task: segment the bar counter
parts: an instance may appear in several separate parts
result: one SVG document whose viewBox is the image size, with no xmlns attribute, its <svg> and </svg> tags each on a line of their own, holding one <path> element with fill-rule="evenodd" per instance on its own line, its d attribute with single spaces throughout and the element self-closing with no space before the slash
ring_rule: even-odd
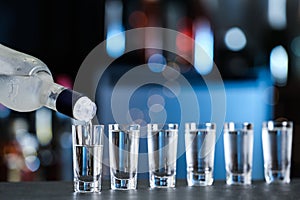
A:
<svg viewBox="0 0 300 200">
<path fill-rule="evenodd" d="M 150 189 L 146 180 L 138 181 L 138 189 L 133 191 L 114 191 L 110 190 L 109 181 L 104 181 L 103 187 L 101 193 L 74 193 L 72 182 L 56 182 L 52 181 L 48 182 L 20 182 L 16 183 L 6 182 L 0 182 L 0 200 L 51 200 L 49 199 L 58 200 L 82 200 L 92 200 L 101 199 L 108 200 L 112 199 L 116 200 L 129 199 L 148 200 L 146 199 L 161 200 L 168 199 L 172 200 L 209 199 L 222 199 L 239 200 L 258 199 L 266 200 L 270 199 L 275 200 L 295 199 L 300 199 L 300 179 L 293 179 L 290 184 L 280 184 L 268 185 L 262 181 L 254 181 L 252 185 L 248 186 L 227 186 L 224 181 L 216 181 L 212 186 L 202 187 L 188 187 L 185 180 L 181 180 L 177 181 L 176 188 L 172 189 Z"/>
</svg>

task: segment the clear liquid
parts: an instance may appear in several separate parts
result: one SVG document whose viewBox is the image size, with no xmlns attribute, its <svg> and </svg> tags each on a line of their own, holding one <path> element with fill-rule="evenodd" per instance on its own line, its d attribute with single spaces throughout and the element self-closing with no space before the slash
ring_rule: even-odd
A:
<svg viewBox="0 0 300 200">
<path fill-rule="evenodd" d="M 110 134 L 110 144 L 109 146 L 111 175 L 115 178 L 120 179 L 131 179 L 136 177 L 138 160 L 139 139 L 138 134 L 139 136 L 139 130 L 130 130 L 129 132 L 121 131 L 112 131 Z"/>
<path fill-rule="evenodd" d="M 187 165 L 187 171 L 196 174 L 203 174 L 208 173 L 213 171 L 215 143 L 215 131 L 212 131 L 202 130 L 200 131 L 191 131 L 185 134 L 186 155 Z"/>
<path fill-rule="evenodd" d="M 284 129 L 277 129 L 272 130 L 262 129 L 263 152 L 264 156 L 264 161 L 265 175 L 267 182 L 278 179 L 279 180 L 284 180 L 289 182 L 290 176 L 291 155 L 292 139 L 292 129 Z"/>
<path fill-rule="evenodd" d="M 225 157 L 226 169 L 227 173 L 235 175 L 241 175 L 243 174 L 247 175 L 251 173 L 252 167 L 253 145 L 253 132 L 251 131 L 227 131 L 229 132 L 224 132 L 224 147 Z"/>
<path fill-rule="evenodd" d="M 149 161 L 150 173 L 151 173 L 156 176 L 170 176 L 175 175 L 176 170 L 177 148 L 177 141 L 178 139 L 177 130 L 167 130 L 163 131 L 152 131 L 151 136 L 148 137 L 148 143 Z"/>
<path fill-rule="evenodd" d="M 36 76 L 18 76 L 4 75 L 0 75 L 0 102 L 9 108 L 14 110 L 23 112 L 28 111 L 32 111 L 37 109 L 43 106 L 40 101 L 41 101 L 41 92 L 44 85 L 42 80 Z"/>
<path fill-rule="evenodd" d="M 75 145 L 75 152 L 73 155 L 76 157 L 73 159 L 74 163 L 74 181 L 78 181 L 89 182 L 99 181 L 101 179 L 102 167 L 102 163 L 103 145 L 95 145 L 91 146 L 85 145 Z"/>
</svg>

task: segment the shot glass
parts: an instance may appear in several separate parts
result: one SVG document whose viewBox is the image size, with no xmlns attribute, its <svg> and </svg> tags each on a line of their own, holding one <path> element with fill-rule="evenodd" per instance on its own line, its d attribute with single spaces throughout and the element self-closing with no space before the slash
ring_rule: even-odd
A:
<svg viewBox="0 0 300 200">
<path fill-rule="evenodd" d="M 147 136 L 148 148 L 149 170 L 149 180 L 151 188 L 156 188 L 175 187 L 176 179 L 176 163 L 177 153 L 178 131 L 178 124 L 148 124 L 147 126 L 148 138 Z"/>
<path fill-rule="evenodd" d="M 277 122 L 273 121 L 263 122 L 262 129 L 262 141 L 263 147 L 264 167 L 265 181 L 268 183 L 289 183 L 290 181 L 291 154 L 292 149 L 293 123 L 289 121 Z"/>
<path fill-rule="evenodd" d="M 186 153 L 187 175 L 187 180 L 188 186 L 201 186 L 212 185 L 213 183 L 214 156 L 215 149 L 216 135 L 216 125 L 213 123 L 203 123 L 199 124 L 193 123 L 185 123 L 185 139 Z"/>
<path fill-rule="evenodd" d="M 104 125 L 72 125 L 72 130 L 73 152 L 73 162 L 74 184 L 74 192 L 101 192 L 102 163 L 103 149 L 103 143 Z"/>
<path fill-rule="evenodd" d="M 252 168 L 253 146 L 253 125 L 250 123 L 244 122 L 246 123 L 236 123 L 230 122 L 224 124 L 224 150 L 225 156 L 226 178 L 226 183 L 229 185 L 246 185 L 251 184 Z"/>
<path fill-rule="evenodd" d="M 109 124 L 109 155 L 110 163 L 111 185 L 112 190 L 125 190 L 136 189 L 137 185 L 137 177 L 138 157 L 139 147 L 140 125 L 131 125 Z"/>
</svg>

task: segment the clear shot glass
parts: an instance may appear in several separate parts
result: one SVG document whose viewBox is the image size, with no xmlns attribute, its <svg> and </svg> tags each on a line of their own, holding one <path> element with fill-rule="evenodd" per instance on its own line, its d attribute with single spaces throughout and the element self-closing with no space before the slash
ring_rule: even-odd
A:
<svg viewBox="0 0 300 200">
<path fill-rule="evenodd" d="M 265 181 L 268 183 L 289 183 L 290 181 L 291 156 L 292 148 L 293 123 L 289 121 L 278 122 L 274 121 L 270 121 L 266 122 L 263 122 L 262 129 L 262 141 L 263 147 L 264 167 Z"/>
<path fill-rule="evenodd" d="M 213 183 L 214 156 L 216 139 L 216 124 L 212 123 L 185 123 L 185 140 L 186 152 L 187 174 L 187 182 L 189 186 L 201 186 L 212 185 Z"/>
<path fill-rule="evenodd" d="M 101 192 L 102 163 L 103 149 L 103 145 L 104 125 L 91 125 L 87 124 L 85 125 L 72 125 L 72 130 L 73 152 L 73 162 L 74 184 L 74 192 Z"/>
<path fill-rule="evenodd" d="M 177 154 L 178 132 L 178 124 L 148 124 L 147 127 L 148 136 L 147 134 L 148 148 L 149 170 L 149 179 L 151 188 L 160 188 L 175 187 L 176 181 L 176 166 Z"/>
<path fill-rule="evenodd" d="M 137 174 L 138 160 L 139 144 L 140 130 L 140 126 L 136 124 L 132 125 L 109 124 L 109 155 L 110 163 L 111 185 L 112 190 L 127 190 L 136 189 L 137 185 Z"/>
<path fill-rule="evenodd" d="M 243 123 L 236 123 L 230 122 L 224 124 L 224 128 L 223 132 L 224 142 L 225 164 L 226 170 L 226 183 L 229 185 L 247 185 L 251 184 L 252 169 L 253 147 L 253 125 L 247 122 Z"/>
</svg>

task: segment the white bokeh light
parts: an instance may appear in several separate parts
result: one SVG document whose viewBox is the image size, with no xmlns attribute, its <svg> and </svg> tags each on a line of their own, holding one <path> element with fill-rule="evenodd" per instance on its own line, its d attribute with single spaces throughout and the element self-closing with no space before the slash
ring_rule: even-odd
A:
<svg viewBox="0 0 300 200">
<path fill-rule="evenodd" d="M 148 60 L 148 66 L 150 70 L 154 72 L 159 73 L 163 71 L 164 71 L 164 70 L 166 66 L 166 62 L 167 64 L 165 57 L 161 54 L 154 54 L 150 56 Z"/>
<path fill-rule="evenodd" d="M 167 65 L 171 68 L 165 68 L 165 69 L 162 73 L 163 76 L 168 80 L 176 80 L 180 75 L 180 69 L 178 65 L 174 62 L 169 63 Z"/>
<path fill-rule="evenodd" d="M 153 112 L 158 113 L 164 110 L 165 109 L 163 105 L 159 104 L 156 104 L 152 105 L 149 109 L 150 112 Z"/>
<path fill-rule="evenodd" d="M 164 106 L 165 104 L 165 100 L 161 95 L 155 94 L 153 95 L 151 95 L 148 99 L 147 104 L 148 108 L 149 108 L 154 105 L 157 104 Z"/>
<path fill-rule="evenodd" d="M 286 0 L 268 0 L 268 21 L 270 25 L 273 29 L 281 30 L 285 28 L 287 24 L 286 7 L 287 3 Z"/>
<path fill-rule="evenodd" d="M 214 38 L 212 30 L 208 21 L 204 21 L 200 23 L 196 23 L 195 28 L 195 43 L 196 41 L 194 52 L 194 65 L 197 72 L 202 75 L 206 75 L 210 73 L 213 68 L 214 62 L 213 63 L 214 53 Z"/>
<path fill-rule="evenodd" d="M 237 27 L 233 27 L 226 32 L 225 37 L 225 43 L 228 49 L 232 50 L 233 51 L 239 51 L 243 49 L 246 45 L 247 41 L 246 37 L 244 33 L 241 29 Z"/>
<path fill-rule="evenodd" d="M 108 55 L 114 58 L 116 58 L 120 56 L 124 53 L 125 49 L 126 40 L 124 32 L 124 28 L 122 22 L 123 9 L 123 5 L 121 1 L 107 1 L 105 7 L 106 7 L 105 12 L 105 22 L 107 31 L 106 36 L 106 50 Z"/>
<path fill-rule="evenodd" d="M 271 73 L 273 77 L 278 85 L 285 85 L 287 80 L 288 70 L 288 55 L 284 47 L 282 46 L 277 46 L 273 48 L 270 55 L 270 67 Z"/>
</svg>

